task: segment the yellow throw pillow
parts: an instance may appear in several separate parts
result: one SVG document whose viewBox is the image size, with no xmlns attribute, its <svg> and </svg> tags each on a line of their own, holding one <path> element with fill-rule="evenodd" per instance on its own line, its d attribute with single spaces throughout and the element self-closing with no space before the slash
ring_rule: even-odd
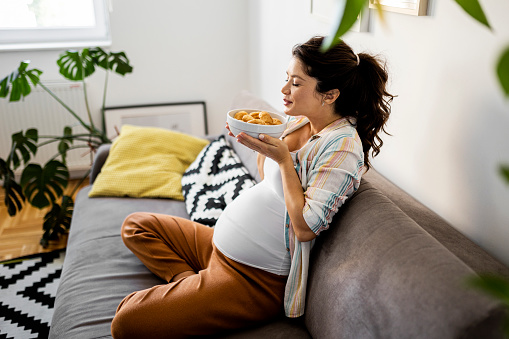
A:
<svg viewBox="0 0 509 339">
<path fill-rule="evenodd" d="M 96 179 L 88 197 L 111 196 L 121 196 L 155 198 L 170 198 L 183 201 L 181 182 L 183 173 L 195 159 L 203 148 L 210 142 L 206 140 L 182 133 L 159 128 L 124 125 L 119 136 L 113 143 L 105 163 Z"/>
</svg>

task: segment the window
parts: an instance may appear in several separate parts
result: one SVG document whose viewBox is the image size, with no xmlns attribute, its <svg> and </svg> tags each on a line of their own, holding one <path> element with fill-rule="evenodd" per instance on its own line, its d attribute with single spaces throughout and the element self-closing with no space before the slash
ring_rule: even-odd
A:
<svg viewBox="0 0 509 339">
<path fill-rule="evenodd" d="M 109 28 L 109 12 L 107 6 L 107 0 L 0 0 L 0 50 L 43 49 L 94 46 L 103 46 L 111 44 L 111 40 Z"/>
</svg>

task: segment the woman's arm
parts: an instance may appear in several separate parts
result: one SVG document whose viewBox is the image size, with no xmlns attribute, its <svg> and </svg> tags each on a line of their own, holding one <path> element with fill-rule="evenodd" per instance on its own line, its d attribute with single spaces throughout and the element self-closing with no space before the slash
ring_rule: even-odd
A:
<svg viewBox="0 0 509 339">
<path fill-rule="evenodd" d="M 305 203 L 305 198 L 301 183 L 297 173 L 294 168 L 294 164 L 287 146 L 282 140 L 261 134 L 259 139 L 253 138 L 244 133 L 237 134 L 237 140 L 244 145 L 256 151 L 264 157 L 269 157 L 279 164 L 281 173 L 286 207 L 293 226 L 294 231 L 299 241 L 304 242 L 309 241 L 315 238 L 316 234 L 310 229 L 303 216 L 303 210 Z"/>
<path fill-rule="evenodd" d="M 310 228 L 306 222 L 303 215 L 303 211 L 305 203 L 305 197 L 301 182 L 294 167 L 292 158 L 290 157 L 279 164 L 281 172 L 286 207 L 293 226 L 293 229 L 298 240 L 302 242 L 312 241 L 316 236 L 316 235 Z"/>
</svg>

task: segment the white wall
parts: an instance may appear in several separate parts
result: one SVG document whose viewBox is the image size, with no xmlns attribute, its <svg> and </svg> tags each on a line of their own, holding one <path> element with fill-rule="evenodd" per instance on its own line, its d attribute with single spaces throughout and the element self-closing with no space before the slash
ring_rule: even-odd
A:
<svg viewBox="0 0 509 339">
<path fill-rule="evenodd" d="M 481 1 L 493 28 L 493 33 L 475 22 L 452 0 L 430 0 L 429 16 L 419 17 L 385 12 L 387 27 L 383 28 L 375 12 L 371 12 L 371 27 L 368 33 L 349 32 L 344 38 L 357 52 L 366 51 L 386 57 L 391 75 L 390 92 L 399 96 L 394 101 L 388 129 L 393 136 L 384 138 L 384 145 L 380 154 L 373 162 L 375 168 L 433 210 L 496 257 L 509 265 L 509 186 L 505 184 L 497 172 L 498 165 L 504 162 L 509 163 L 509 100 L 504 98 L 495 77 L 494 66 L 503 46 L 509 45 L 509 2 L 500 0 Z M 266 99 L 277 108 L 282 109 L 280 89 L 282 85 L 292 46 L 316 34 L 328 34 L 330 27 L 309 15 L 310 0 L 257 0 L 250 3 L 250 13 L 257 16 L 252 25 L 251 54 L 251 84 L 253 91 Z"/>
<path fill-rule="evenodd" d="M 235 93 L 249 86 L 249 81 L 247 77 L 248 61 L 248 2 L 236 0 L 197 0 L 175 1 L 153 0 L 142 1 L 126 0 L 113 0 L 113 12 L 111 16 L 111 23 L 113 40 L 112 51 L 125 51 L 134 67 L 133 73 L 123 77 L 116 75 L 111 75 L 107 102 L 107 106 L 190 101 L 205 101 L 207 105 L 210 133 L 219 133 L 224 127 L 224 118 Z M 61 80 L 56 64 L 60 51 L 24 51 L 22 52 L 0 52 L 0 78 L 8 74 L 19 65 L 19 60 L 32 59 L 32 66 L 44 70 L 43 80 Z M 88 79 L 91 100 L 94 116 L 98 118 L 101 102 L 104 73 L 100 71 Z"/>
<path fill-rule="evenodd" d="M 400 96 L 394 100 L 389 130 L 393 136 L 384 138 L 385 144 L 380 155 L 372 162 L 379 171 L 442 216 L 460 230 L 509 266 L 509 188 L 496 172 L 500 162 L 509 162 L 509 101 L 503 98 L 494 75 L 494 64 L 502 46 L 509 44 L 509 2 L 500 0 L 481 0 L 495 31 L 489 31 L 472 20 L 451 0 L 430 0 L 430 16 L 416 17 L 386 12 L 388 28 L 381 27 L 378 17 L 372 16 L 370 33 L 350 33 L 344 38 L 357 52 L 366 51 L 385 55 L 392 76 L 390 91 Z M 309 16 L 310 0 L 194 0 L 180 1 L 150 0 L 141 2 L 132 0 L 113 0 L 114 11 L 111 16 L 113 40 L 112 51 L 125 50 L 134 66 L 134 73 L 123 78 L 111 76 L 107 106 L 136 104 L 204 100 L 208 108 L 210 133 L 218 133 L 224 127 L 224 116 L 237 90 L 247 88 L 266 99 L 278 109 L 282 109 L 280 89 L 283 84 L 292 46 L 316 34 L 326 34 L 331 27 Z M 31 59 L 34 66 L 45 70 L 44 80 L 60 79 L 55 64 L 59 51 L 0 52 L 0 78 L 9 73 L 23 59 Z M 91 78 L 90 88 L 94 112 L 98 115 L 103 77 L 98 75 Z"/>
</svg>

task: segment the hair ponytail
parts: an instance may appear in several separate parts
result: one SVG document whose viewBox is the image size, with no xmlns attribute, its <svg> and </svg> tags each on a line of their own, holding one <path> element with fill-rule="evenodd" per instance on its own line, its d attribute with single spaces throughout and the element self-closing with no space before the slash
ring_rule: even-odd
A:
<svg viewBox="0 0 509 339">
<path fill-rule="evenodd" d="M 314 37 L 304 44 L 296 45 L 293 49 L 293 56 L 299 59 L 306 67 L 304 71 L 310 76 L 317 80 L 317 92 L 324 93 L 336 88 L 341 92 L 335 103 L 335 112 L 343 117 L 356 119 L 356 129 L 362 141 L 365 165 L 368 170 L 371 165 L 369 159 L 370 150 L 373 157 L 379 154 L 383 142 L 379 135 L 381 131 L 386 133 L 385 126 L 390 114 L 390 103 L 394 97 L 385 90 L 388 79 L 388 74 L 384 64 L 372 56 L 366 53 L 355 54 L 349 46 L 342 41 L 327 51 L 321 52 L 323 37 Z"/>
<path fill-rule="evenodd" d="M 370 150 L 373 157 L 378 155 L 383 144 L 383 141 L 380 136 L 380 131 L 388 134 L 385 128 L 386 123 L 389 117 L 391 109 L 390 105 L 394 97 L 386 91 L 386 84 L 388 80 L 388 74 L 386 68 L 374 57 L 368 54 L 360 53 L 359 58 L 360 61 L 357 67 L 358 77 L 357 82 L 359 83 L 356 90 L 358 96 L 358 100 L 351 100 L 359 107 L 353 116 L 357 119 L 357 131 L 362 141 L 365 158 L 365 164 L 369 170 L 370 165 L 369 156 Z"/>
</svg>

